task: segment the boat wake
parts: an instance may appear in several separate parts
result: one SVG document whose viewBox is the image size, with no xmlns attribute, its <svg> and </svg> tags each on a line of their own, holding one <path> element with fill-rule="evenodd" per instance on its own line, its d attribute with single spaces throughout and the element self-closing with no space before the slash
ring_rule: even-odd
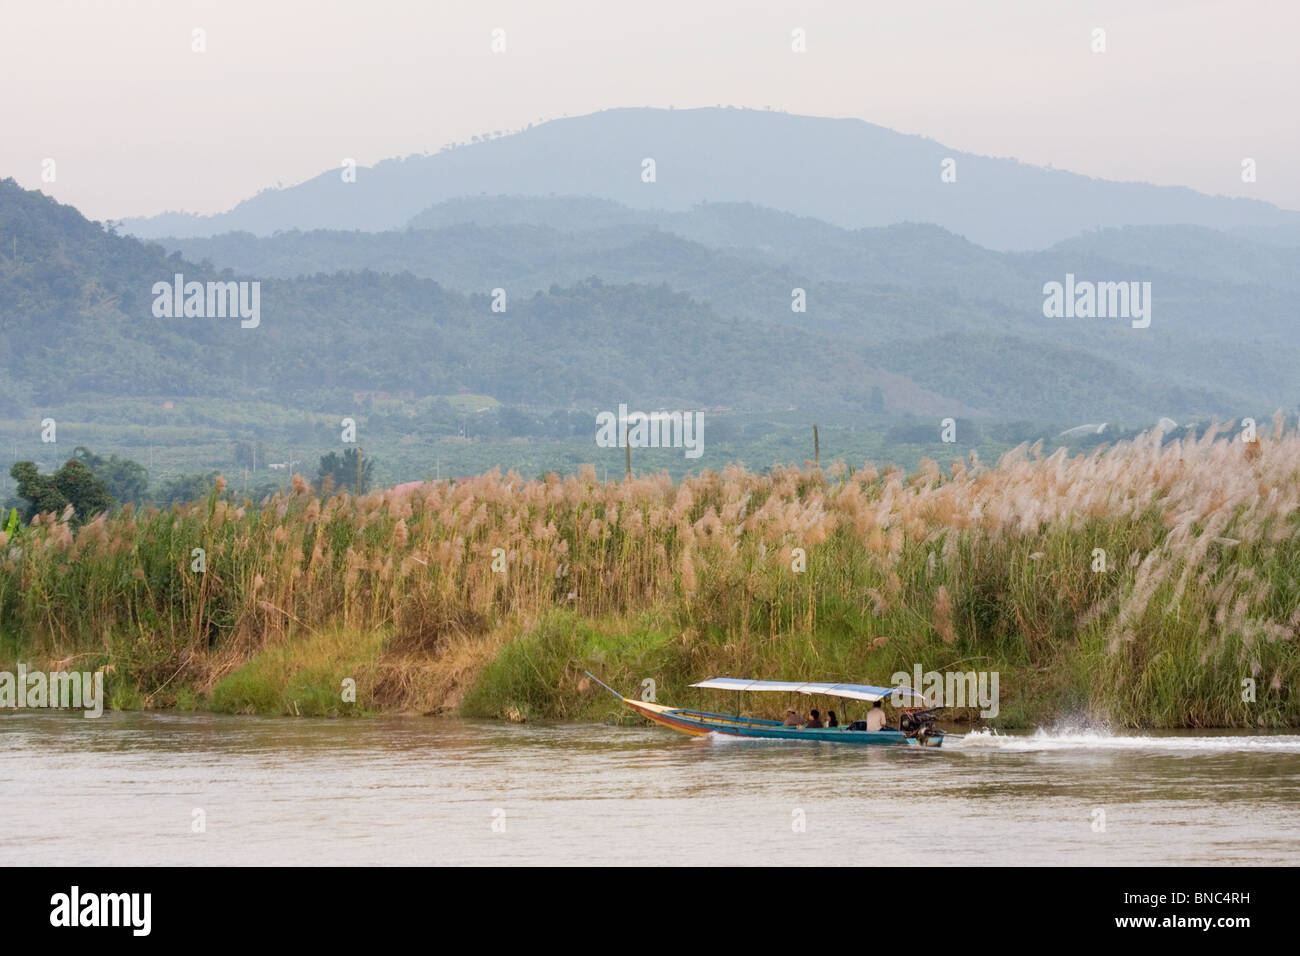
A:
<svg viewBox="0 0 1300 956">
<path fill-rule="evenodd" d="M 945 742 L 944 750 L 1023 752 L 1069 750 L 1142 750 L 1175 753 L 1275 752 L 1300 754 L 1300 736 L 1234 733 L 1209 736 L 1170 734 L 1157 736 L 1133 735 L 1118 735 L 1096 730 L 1040 729 L 1032 734 L 1003 734 L 990 730 L 975 731 L 960 737 L 950 733 Z"/>
<path fill-rule="evenodd" d="M 765 746 L 769 745 L 788 746 L 792 744 L 817 744 L 819 741 L 752 737 L 745 737 L 715 732 L 711 732 L 698 739 L 717 745 Z"/>
</svg>

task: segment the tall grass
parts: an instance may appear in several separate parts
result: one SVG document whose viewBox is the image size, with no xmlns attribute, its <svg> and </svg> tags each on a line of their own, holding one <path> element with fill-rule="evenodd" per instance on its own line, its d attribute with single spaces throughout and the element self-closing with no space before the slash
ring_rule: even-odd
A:
<svg viewBox="0 0 1300 956">
<path fill-rule="evenodd" d="M 588 665 L 629 681 L 651 677 L 686 703 L 697 698 L 684 685 L 723 670 L 753 676 L 886 681 L 895 670 L 1001 669 L 1004 710 L 1028 720 L 1066 709 L 1121 724 L 1273 726 L 1300 724 L 1296 627 L 1300 620 L 1300 438 L 1277 423 L 1272 437 L 1250 446 L 1215 431 L 1162 445 L 1158 434 L 1075 459 L 1022 446 L 989 468 L 972 459 L 944 470 L 928 460 L 911 476 L 896 469 L 783 467 L 762 475 L 734 466 L 674 483 L 663 474 L 601 484 L 589 466 L 572 476 L 529 481 L 498 473 L 401 492 L 316 497 L 302 479 L 260 507 L 230 503 L 217 489 L 205 500 L 166 511 L 124 511 L 75 528 L 67 516 L 43 515 L 0 547 L 0 649 L 24 659 L 100 666 L 149 706 L 172 705 L 183 687 L 205 695 L 255 657 L 293 641 L 350 633 L 377 656 L 369 706 L 433 708 L 423 694 L 463 703 L 467 713 L 595 714 L 580 675 Z M 255 709 L 258 696 L 231 682 L 219 698 L 227 707 Z M 207 571 L 191 570 L 197 549 L 204 549 Z M 1247 678 L 1255 683 L 1255 701 L 1242 700 Z M 1099 548 L 1107 570 L 1093 570 Z"/>
</svg>

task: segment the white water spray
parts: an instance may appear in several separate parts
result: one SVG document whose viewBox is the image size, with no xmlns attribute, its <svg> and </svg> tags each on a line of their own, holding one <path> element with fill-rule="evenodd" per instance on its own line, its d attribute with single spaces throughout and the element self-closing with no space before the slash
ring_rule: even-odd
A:
<svg viewBox="0 0 1300 956">
<path fill-rule="evenodd" d="M 1112 734 L 1107 731 L 1063 729 L 1040 729 L 1032 734 L 1012 735 L 989 730 L 975 731 L 960 737 L 950 733 L 944 741 L 944 750 L 1023 752 L 1068 750 L 1144 750 L 1173 753 L 1182 752 L 1220 753 L 1251 752 L 1300 753 L 1300 735 L 1246 735 L 1236 732 L 1210 736 L 1173 733 L 1156 736 L 1133 734 Z"/>
</svg>

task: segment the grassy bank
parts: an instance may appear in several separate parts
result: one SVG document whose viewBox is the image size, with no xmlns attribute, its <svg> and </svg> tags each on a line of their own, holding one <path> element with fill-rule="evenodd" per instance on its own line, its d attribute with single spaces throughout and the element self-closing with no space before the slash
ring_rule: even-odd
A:
<svg viewBox="0 0 1300 956">
<path fill-rule="evenodd" d="M 731 467 L 675 483 L 664 474 L 602 484 L 590 470 L 535 482 L 497 473 L 409 493 L 317 498 L 302 481 L 261 508 L 211 498 L 169 511 L 123 512 L 75 528 L 62 516 L 44 515 L 0 545 L 0 662 L 105 669 L 111 700 L 119 706 L 208 707 L 239 712 L 340 714 L 390 710 L 520 718 L 605 718 L 614 703 L 585 684 L 584 667 L 630 693 L 653 679 L 659 699 L 687 705 L 709 702 L 686 684 L 717 674 L 887 683 L 896 670 L 998 670 L 1003 725 L 1027 725 L 1066 717 L 1135 726 L 1300 726 L 1296 629 L 1300 616 L 1300 438 L 1277 425 L 1272 435 L 1251 445 L 1213 434 L 1162 444 L 1157 435 L 1073 460 L 1020 448 L 996 464 L 923 462 L 919 470 L 784 468 L 762 475 Z"/>
</svg>

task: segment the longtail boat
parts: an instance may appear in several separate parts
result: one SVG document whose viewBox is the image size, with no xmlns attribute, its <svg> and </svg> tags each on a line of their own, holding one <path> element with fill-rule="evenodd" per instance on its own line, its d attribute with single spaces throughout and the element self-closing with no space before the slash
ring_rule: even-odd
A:
<svg viewBox="0 0 1300 956">
<path fill-rule="evenodd" d="M 753 738 L 832 742 L 852 744 L 941 747 L 945 733 L 934 726 L 939 708 L 908 707 L 901 709 L 897 724 L 873 731 L 866 730 L 864 720 L 837 727 L 788 726 L 781 721 L 668 707 L 657 703 L 626 697 L 586 671 L 588 677 L 630 708 L 653 722 L 692 736 L 718 735 Z M 872 703 L 890 698 L 924 702 L 922 694 L 906 688 L 840 683 L 810 683 L 754 680 L 720 677 L 695 683 L 692 687 L 743 692 L 776 692 L 826 696 Z"/>
</svg>

